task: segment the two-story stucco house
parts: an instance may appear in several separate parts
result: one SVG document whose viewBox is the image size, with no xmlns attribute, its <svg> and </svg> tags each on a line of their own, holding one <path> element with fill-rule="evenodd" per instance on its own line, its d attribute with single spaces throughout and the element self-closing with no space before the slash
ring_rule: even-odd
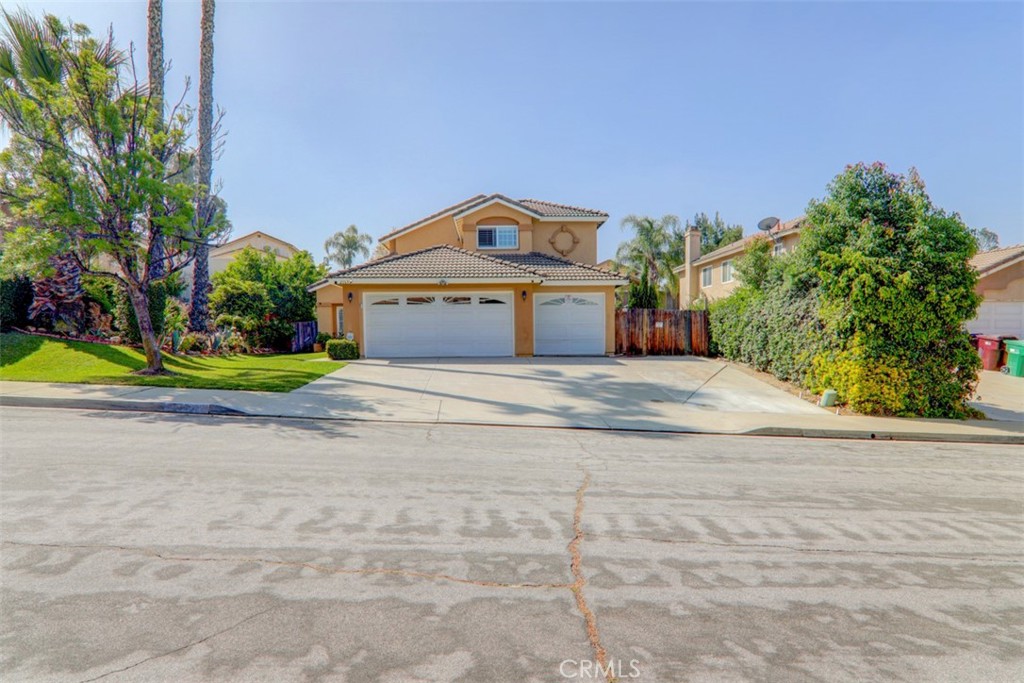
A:
<svg viewBox="0 0 1024 683">
<path fill-rule="evenodd" d="M 316 292 L 319 330 L 356 339 L 364 357 L 601 355 L 614 352 L 614 287 L 628 283 L 622 275 L 597 267 L 597 231 L 609 216 L 605 212 L 531 199 L 517 200 L 498 194 L 476 196 L 443 209 L 380 237 L 389 255 L 332 273 L 309 289 Z"/>
<path fill-rule="evenodd" d="M 711 301 L 729 295 L 740 284 L 734 269 L 735 260 L 742 256 L 750 241 L 763 235 L 752 235 L 727 245 L 707 254 L 701 255 L 701 235 L 698 229 L 692 228 L 685 233 L 684 262 L 673 270 L 679 280 L 679 301 L 681 309 L 686 309 L 699 300 Z M 791 252 L 799 240 L 799 233 L 804 217 L 778 224 L 770 231 L 775 255 Z"/>
</svg>

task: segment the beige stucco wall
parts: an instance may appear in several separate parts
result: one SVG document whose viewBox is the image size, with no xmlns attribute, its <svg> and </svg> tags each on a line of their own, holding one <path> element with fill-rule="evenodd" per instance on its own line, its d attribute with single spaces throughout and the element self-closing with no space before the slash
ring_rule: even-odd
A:
<svg viewBox="0 0 1024 683">
<path fill-rule="evenodd" d="M 695 300 L 702 297 L 710 301 L 728 296 L 741 284 L 735 270 L 735 263 L 745 252 L 745 248 L 712 257 L 704 262 L 693 264 L 676 274 L 680 277 L 680 291 L 684 296 L 680 296 L 680 308 L 685 309 Z M 799 233 L 795 232 L 781 236 L 780 241 L 787 253 L 791 253 L 799 241 Z M 721 266 L 726 261 L 733 261 L 733 279 L 729 282 L 723 282 Z M 712 267 L 712 284 L 706 287 L 702 285 L 702 270 L 708 267 Z"/>
<path fill-rule="evenodd" d="M 455 219 L 450 215 L 439 218 L 405 234 L 386 241 L 385 245 L 393 253 L 402 254 L 442 244 L 446 244 L 477 251 L 476 229 L 478 225 L 518 225 L 520 230 L 518 252 L 525 253 L 533 251 L 563 257 L 550 242 L 551 237 L 564 226 L 571 233 L 558 239 L 561 247 L 572 245 L 571 251 L 563 256 L 579 263 L 597 264 L 597 236 L 598 222 L 573 220 L 559 221 L 539 221 L 527 214 L 502 204 L 493 204 Z M 509 249 L 483 250 L 483 252 L 509 252 Z"/>
<path fill-rule="evenodd" d="M 615 331 L 614 327 L 615 311 L 614 286 L 545 286 L 529 283 L 485 284 L 459 284 L 453 283 L 446 286 L 434 285 L 330 285 L 317 290 L 317 314 L 318 328 L 335 336 L 343 336 L 351 331 L 362 352 L 364 337 L 362 307 L 363 294 L 387 292 L 447 292 L 462 291 L 485 292 L 494 291 L 513 292 L 515 344 L 514 352 L 518 356 L 532 356 L 534 351 L 534 294 L 539 293 L 557 293 L 570 292 L 601 293 L 605 294 L 605 353 L 614 353 Z M 346 330 L 336 330 L 336 306 L 343 306 Z M 348 301 L 348 292 L 353 294 L 352 301 Z M 527 294 L 525 302 L 521 294 L 524 290 Z"/>
<path fill-rule="evenodd" d="M 975 290 L 984 297 L 985 301 L 1024 301 L 1024 262 L 1019 262 L 988 275 L 980 278 Z"/>
</svg>

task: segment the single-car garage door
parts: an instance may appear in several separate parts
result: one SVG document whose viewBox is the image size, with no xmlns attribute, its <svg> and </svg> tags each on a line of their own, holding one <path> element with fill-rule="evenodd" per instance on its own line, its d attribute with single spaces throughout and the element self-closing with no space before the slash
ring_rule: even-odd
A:
<svg viewBox="0 0 1024 683">
<path fill-rule="evenodd" d="M 365 352 L 366 357 L 432 357 L 489 356 L 498 357 L 514 355 L 513 342 L 513 293 L 432 292 L 428 293 L 366 293 L 363 300 Z"/>
<path fill-rule="evenodd" d="M 557 294 L 539 294 L 535 296 L 535 355 L 605 355 L 605 306 L 604 293 L 561 293 Z"/>
</svg>

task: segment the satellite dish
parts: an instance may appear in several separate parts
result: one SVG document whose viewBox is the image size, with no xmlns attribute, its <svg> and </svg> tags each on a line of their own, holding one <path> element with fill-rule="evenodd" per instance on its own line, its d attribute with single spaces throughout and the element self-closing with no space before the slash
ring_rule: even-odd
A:
<svg viewBox="0 0 1024 683">
<path fill-rule="evenodd" d="M 766 232 L 770 231 L 776 227 L 779 223 L 781 219 L 774 217 L 768 217 L 760 220 L 757 226 L 759 230 Z"/>
</svg>

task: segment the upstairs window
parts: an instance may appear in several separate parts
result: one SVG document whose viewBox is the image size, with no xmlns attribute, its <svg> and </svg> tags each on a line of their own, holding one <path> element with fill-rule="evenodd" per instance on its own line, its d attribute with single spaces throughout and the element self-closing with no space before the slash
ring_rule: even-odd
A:
<svg viewBox="0 0 1024 683">
<path fill-rule="evenodd" d="M 479 249 L 518 249 L 518 226 L 486 226 L 477 228 L 477 245 Z"/>
<path fill-rule="evenodd" d="M 712 282 L 712 267 L 704 267 L 701 272 L 702 283 L 702 287 L 707 287 L 711 286 Z"/>
<path fill-rule="evenodd" d="M 721 281 L 724 283 L 731 282 L 733 279 L 732 266 L 732 262 L 733 261 L 729 260 L 722 263 L 721 268 Z"/>
<path fill-rule="evenodd" d="M 774 245 L 773 250 L 773 255 L 778 256 L 785 253 L 785 247 L 780 243 Z"/>
</svg>

